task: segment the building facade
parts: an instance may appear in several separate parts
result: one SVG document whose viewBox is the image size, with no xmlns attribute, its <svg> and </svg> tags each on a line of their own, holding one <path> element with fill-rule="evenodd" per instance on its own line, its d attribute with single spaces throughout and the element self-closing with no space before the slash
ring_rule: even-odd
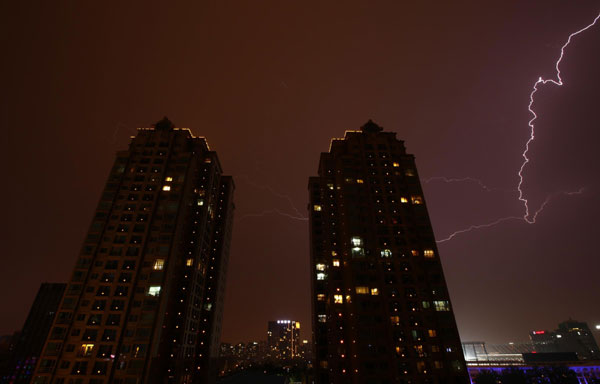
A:
<svg viewBox="0 0 600 384">
<path fill-rule="evenodd" d="M 114 384 L 211 382 L 217 370 L 212 366 L 218 355 L 225 281 L 232 225 L 234 184 L 231 177 L 224 176 L 216 153 L 210 150 L 204 138 L 194 137 L 189 130 L 176 128 L 166 117 L 151 128 L 139 128 L 127 151 L 118 152 L 82 247 L 34 376 L 33 383 L 72 384 Z"/>
<path fill-rule="evenodd" d="M 557 329 L 553 331 L 541 330 L 531 331 L 529 335 L 534 347 L 535 352 L 575 352 L 580 360 L 600 360 L 600 351 L 591 330 L 586 322 L 584 322 L 570 319 L 559 324 Z"/>
<path fill-rule="evenodd" d="M 286 360 L 300 357 L 300 350 L 301 346 L 300 335 L 300 322 L 291 320 L 277 320 L 268 322 L 267 341 L 268 352 L 271 359 L 278 360 Z"/>
<path fill-rule="evenodd" d="M 13 350 L 10 357 L 7 371 L 0 380 L 1 383 L 16 384 L 26 384 L 30 382 L 32 377 L 33 371 L 38 360 L 56 314 L 67 284 L 62 283 L 42 283 L 37 294 L 21 331 L 18 336 Z"/>
<path fill-rule="evenodd" d="M 413 155 L 407 154 L 402 141 L 397 140 L 394 132 L 383 132 L 382 128 L 370 121 L 358 131 L 347 131 L 343 139 L 333 139 L 328 153 L 321 153 L 318 176 L 309 178 L 309 209 L 313 328 L 316 383 L 467 383 L 469 379 L 435 240 L 418 176 Z"/>
</svg>

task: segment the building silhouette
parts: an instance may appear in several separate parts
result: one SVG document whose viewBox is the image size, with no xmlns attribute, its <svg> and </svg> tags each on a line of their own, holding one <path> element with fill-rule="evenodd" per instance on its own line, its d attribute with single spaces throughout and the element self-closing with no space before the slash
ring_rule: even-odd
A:
<svg viewBox="0 0 600 384">
<path fill-rule="evenodd" d="M 72 384 L 202 383 L 214 381 L 220 338 L 223 297 L 232 226 L 234 185 L 231 177 L 223 175 L 216 153 L 210 150 L 205 139 L 193 136 L 190 130 L 175 128 L 166 117 L 151 128 L 140 128 L 126 151 L 118 152 L 79 255 L 64 296 L 34 375 L 33 383 Z"/>
<path fill-rule="evenodd" d="M 22 329 L 19 333 L 15 341 L 15 345 L 8 362 L 7 368 L 0 379 L 0 383 L 15 384 L 25 384 L 30 382 L 32 377 L 33 371 L 38 360 L 54 319 L 66 287 L 65 283 L 42 283 L 38 291 Z"/>
<path fill-rule="evenodd" d="M 313 333 L 316 383 L 469 383 L 459 337 L 435 241 L 413 155 L 407 154 L 402 141 L 397 140 L 394 132 L 386 132 L 370 120 L 358 131 L 346 131 L 344 139 L 332 139 L 329 152 L 321 154 L 317 177 L 309 178 L 309 208 Z"/>
<path fill-rule="evenodd" d="M 576 353 L 580 360 L 600 360 L 600 350 L 587 323 L 571 319 L 559 323 L 557 330 L 552 331 L 540 330 L 530 331 L 529 336 L 532 342 L 535 352 L 555 353 L 570 352 Z"/>
</svg>

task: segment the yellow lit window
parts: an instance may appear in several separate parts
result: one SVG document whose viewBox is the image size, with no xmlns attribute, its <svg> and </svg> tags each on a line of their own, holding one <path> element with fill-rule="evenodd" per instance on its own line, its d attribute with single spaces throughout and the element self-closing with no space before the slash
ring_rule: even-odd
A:
<svg viewBox="0 0 600 384">
<path fill-rule="evenodd" d="M 433 301 L 433 304 L 436 311 L 450 311 L 449 301 Z"/>
<path fill-rule="evenodd" d="M 314 205 L 313 207 L 314 211 L 318 212 L 322 210 L 322 209 L 321 205 Z"/>
<path fill-rule="evenodd" d="M 170 191 L 171 187 L 168 185 L 164 185 L 166 186 L 163 186 L 162 190 L 165 191 Z"/>
<path fill-rule="evenodd" d="M 411 250 L 412 257 L 413 256 L 419 256 L 419 251 L 417 250 Z"/>
<path fill-rule="evenodd" d="M 371 288 L 371 295 L 379 295 L 379 293 L 378 288 Z"/>
<path fill-rule="evenodd" d="M 400 321 L 400 317 L 398 316 L 391 316 L 390 319 L 391 323 L 396 324 L 398 324 Z"/>
<path fill-rule="evenodd" d="M 401 197 L 400 199 L 401 203 L 408 203 L 408 199 L 404 197 Z"/>
<path fill-rule="evenodd" d="M 91 356 L 93 348 L 94 348 L 94 344 L 82 344 L 81 347 L 81 355 L 84 356 Z"/>
<path fill-rule="evenodd" d="M 300 329 L 300 322 L 296 322 L 295 324 L 295 328 L 298 329 Z"/>
<path fill-rule="evenodd" d="M 334 185 L 330 183 L 331 184 L 327 184 L 328 188 L 331 190 L 335 189 L 334 188 Z"/>
<path fill-rule="evenodd" d="M 320 301 L 325 301 L 325 294 L 317 294 L 317 300 Z"/>
<path fill-rule="evenodd" d="M 326 274 L 321 272 L 319 273 L 317 273 L 317 280 L 325 280 L 326 278 Z"/>
<path fill-rule="evenodd" d="M 420 196 L 411 196 L 411 200 L 413 204 L 422 204 L 422 197 Z"/>
<path fill-rule="evenodd" d="M 191 259 L 187 259 L 186 262 L 186 266 L 192 266 L 194 262 L 194 260 L 190 258 Z"/>
<path fill-rule="evenodd" d="M 326 266 L 324 265 L 326 264 L 316 264 L 316 270 L 320 271 L 324 271 Z"/>
<path fill-rule="evenodd" d="M 428 250 L 424 250 L 424 257 L 429 258 L 433 258 L 434 256 L 434 251 L 430 249 L 426 249 Z"/>
<path fill-rule="evenodd" d="M 165 180 L 166 182 L 170 182 L 173 181 L 173 178 L 169 176 L 170 177 L 166 177 Z"/>
<path fill-rule="evenodd" d="M 335 267 L 339 267 L 340 265 L 340 261 L 336 259 L 335 258 L 332 262 L 333 266 Z"/>
<path fill-rule="evenodd" d="M 401 165 L 397 162 L 393 162 L 393 167 L 398 167 Z"/>
<path fill-rule="evenodd" d="M 331 254 L 333 257 L 337 256 L 337 252 L 336 251 L 332 251 Z"/>
<path fill-rule="evenodd" d="M 346 299 L 345 297 L 347 303 L 351 303 L 352 302 L 351 297 L 351 295 L 346 295 Z"/>
<path fill-rule="evenodd" d="M 337 294 L 339 295 L 334 295 L 334 303 L 337 304 L 342 304 L 343 302 L 343 295 L 341 295 Z"/>
<path fill-rule="evenodd" d="M 437 335 L 437 334 L 436 330 L 429 329 L 428 332 L 429 337 L 436 337 Z"/>
<path fill-rule="evenodd" d="M 202 199 L 198 199 L 197 201 L 197 205 L 199 206 L 203 206 L 204 204 L 204 200 Z"/>
<path fill-rule="evenodd" d="M 381 257 L 386 258 L 388 258 L 392 256 L 392 253 L 390 249 L 383 249 L 385 250 L 381 250 Z"/>
<path fill-rule="evenodd" d="M 162 270 L 164 268 L 164 264 L 165 260 L 163 259 L 156 259 L 154 263 L 153 268 L 155 270 Z"/>
<path fill-rule="evenodd" d="M 368 294 L 369 292 L 369 288 L 367 287 L 361 286 L 357 286 L 355 289 L 356 293 L 359 294 Z"/>
<path fill-rule="evenodd" d="M 356 182 L 359 184 L 363 184 L 364 182 L 364 180 L 362 179 L 356 179 Z"/>
</svg>

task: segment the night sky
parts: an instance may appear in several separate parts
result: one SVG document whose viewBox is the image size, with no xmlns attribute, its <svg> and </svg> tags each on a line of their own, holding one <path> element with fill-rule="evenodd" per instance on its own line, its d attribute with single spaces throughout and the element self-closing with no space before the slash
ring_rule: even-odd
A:
<svg viewBox="0 0 600 384">
<path fill-rule="evenodd" d="M 306 214 L 308 177 L 317 173 L 319 154 L 329 148 L 330 139 L 360 127 L 369 119 L 398 134 L 416 158 L 436 236 L 440 241 L 459 229 L 525 213 L 516 190 L 524 146 L 529 136 L 529 95 L 538 77 L 555 77 L 554 65 L 569 34 L 591 23 L 600 11 L 599 1 L 541 1 L 449 2 L 356 1 L 298 2 L 289 1 L 151 2 L 2 2 L 0 9 L 2 41 L 2 215 L 2 265 L 0 269 L 0 335 L 20 329 L 41 281 L 67 281 L 117 150 L 126 148 L 137 127 L 149 127 L 166 114 L 178 127 L 188 127 L 216 150 L 226 173 L 234 176 L 236 212 L 225 305 L 223 341 L 232 342 L 265 339 L 267 320 L 287 318 L 302 321 L 305 339 L 310 328 L 308 222 L 297 217 Z M 600 194 L 598 150 L 600 112 L 600 24 L 572 40 L 561 66 L 565 86 L 541 86 L 533 105 L 539 116 L 522 187 L 534 211 L 550 195 L 554 196 L 532 226 L 517 219 L 465 233 L 439 245 L 462 341 L 483 340 L 492 343 L 526 340 L 530 329 L 549 329 L 569 317 L 600 324 L 600 258 L 598 253 Z M 475 178 L 481 181 L 446 182 L 431 177 Z M 579 196 L 560 194 L 585 188 Z"/>
</svg>

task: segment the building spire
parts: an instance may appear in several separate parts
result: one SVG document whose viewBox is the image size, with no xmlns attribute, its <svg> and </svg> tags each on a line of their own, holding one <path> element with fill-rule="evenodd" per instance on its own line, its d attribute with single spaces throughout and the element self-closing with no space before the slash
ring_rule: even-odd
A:
<svg viewBox="0 0 600 384">
<path fill-rule="evenodd" d="M 164 118 L 159 121 L 154 126 L 156 130 L 161 130 L 168 131 L 172 130 L 175 126 L 166 116 Z"/>
<path fill-rule="evenodd" d="M 370 132 L 374 133 L 383 131 L 383 127 L 380 126 L 375 123 L 370 119 L 369 119 L 367 123 L 362 126 L 361 129 L 364 132 Z"/>
</svg>

